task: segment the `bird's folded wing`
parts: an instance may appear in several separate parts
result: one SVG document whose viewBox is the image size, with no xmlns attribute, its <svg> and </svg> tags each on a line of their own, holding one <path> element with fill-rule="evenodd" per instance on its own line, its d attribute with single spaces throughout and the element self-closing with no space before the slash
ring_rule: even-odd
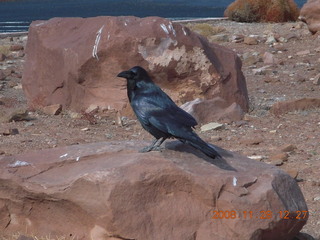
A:
<svg viewBox="0 0 320 240">
<path fill-rule="evenodd" d="M 197 125 L 196 121 L 191 115 L 180 108 L 170 99 L 169 100 L 165 99 L 144 97 L 133 103 L 134 104 L 133 108 L 139 120 L 147 125 L 151 118 L 158 121 L 160 126 L 160 122 L 166 123 L 167 122 L 173 122 L 179 125 L 187 127 L 193 127 Z"/>
</svg>

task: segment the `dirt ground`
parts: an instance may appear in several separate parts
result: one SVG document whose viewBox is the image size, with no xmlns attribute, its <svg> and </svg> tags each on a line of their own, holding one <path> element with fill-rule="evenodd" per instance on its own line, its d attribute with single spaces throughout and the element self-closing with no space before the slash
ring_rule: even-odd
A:
<svg viewBox="0 0 320 240">
<path fill-rule="evenodd" d="M 214 144 L 232 151 L 238 152 L 264 162 L 277 165 L 295 177 L 305 197 L 309 210 L 309 219 L 302 231 L 316 238 L 320 240 L 320 109 L 315 108 L 309 110 L 297 111 L 277 116 L 270 113 L 270 107 L 276 102 L 304 98 L 320 98 L 320 85 L 315 82 L 315 78 L 320 72 L 320 34 L 311 35 L 304 24 L 300 23 L 267 24 L 246 24 L 227 21 L 214 21 L 205 23 L 211 26 L 212 30 L 208 30 L 207 25 L 187 24 L 192 28 L 200 30 L 212 41 L 232 49 L 243 59 L 243 71 L 246 78 L 250 101 L 250 111 L 243 121 L 232 123 L 224 123 L 224 128 L 203 132 L 197 131 L 202 138 Z M 16 44 L 25 45 L 28 37 L 22 36 L 18 37 L 0 39 L 0 51 L 6 51 L 7 58 L 0 62 L 0 68 L 7 75 L 0 83 L 0 155 L 10 155 L 40 149 L 76 144 L 113 140 L 152 140 L 151 136 L 142 129 L 136 120 L 123 117 L 123 126 L 117 124 L 116 114 L 109 113 L 102 117 L 95 118 L 93 114 L 76 114 L 66 111 L 56 116 L 45 114 L 41 112 L 29 112 L 28 117 L 30 121 L 7 122 L 16 112 L 20 113 L 27 110 L 27 104 L 21 86 L 21 77 L 23 70 L 24 55 L 20 52 L 8 51 L 7 46 Z M 264 52 L 272 53 L 276 63 L 260 74 L 255 74 L 256 70 L 267 65 L 262 61 Z M 244 36 L 254 38 L 257 42 L 250 45 L 243 42 L 236 42 Z M 284 145 L 291 145 L 291 149 L 280 157 L 276 156 Z M 274 36 L 277 41 L 274 45 L 270 36 Z M 268 39 L 272 43 L 265 43 Z"/>
</svg>

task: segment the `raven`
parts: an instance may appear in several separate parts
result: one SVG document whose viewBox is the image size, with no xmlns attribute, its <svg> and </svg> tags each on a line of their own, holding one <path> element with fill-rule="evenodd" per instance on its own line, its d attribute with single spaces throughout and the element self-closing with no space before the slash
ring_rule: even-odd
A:
<svg viewBox="0 0 320 240">
<path fill-rule="evenodd" d="M 197 125 L 197 121 L 188 113 L 177 106 L 170 97 L 157 86 L 150 78 L 146 70 L 139 66 L 136 66 L 127 71 L 120 72 L 117 77 L 125 78 L 127 81 L 127 94 L 132 108 L 143 128 L 156 138 L 155 139 L 150 146 L 144 148 L 139 152 L 148 152 L 154 150 L 160 150 L 160 146 L 167 138 L 171 138 L 173 137 L 198 149 L 211 158 L 215 158 L 216 156 L 220 156 L 215 149 L 200 138 L 192 129 Z"/>
</svg>

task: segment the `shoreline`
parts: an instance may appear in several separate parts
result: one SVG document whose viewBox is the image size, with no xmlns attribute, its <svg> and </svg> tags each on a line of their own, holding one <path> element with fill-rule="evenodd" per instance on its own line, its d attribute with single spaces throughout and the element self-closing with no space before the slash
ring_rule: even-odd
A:
<svg viewBox="0 0 320 240">
<path fill-rule="evenodd" d="M 0 33 L 0 39 L 10 37 L 18 37 L 28 35 L 28 31 L 23 31 L 25 32 L 8 32 Z"/>
<path fill-rule="evenodd" d="M 230 20 L 226 17 L 210 17 L 208 18 L 193 18 L 189 19 L 175 20 L 171 20 L 172 22 L 177 23 L 185 23 L 194 22 L 192 23 L 198 22 L 215 21 L 219 21 Z M 21 32 L 1 32 L 0 35 L 0 40 L 1 38 L 12 37 L 16 37 L 28 35 L 28 31 L 23 31 Z"/>
</svg>

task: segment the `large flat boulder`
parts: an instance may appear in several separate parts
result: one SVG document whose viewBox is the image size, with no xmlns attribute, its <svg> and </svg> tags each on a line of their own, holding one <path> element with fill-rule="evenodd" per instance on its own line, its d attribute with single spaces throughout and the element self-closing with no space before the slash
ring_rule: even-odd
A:
<svg viewBox="0 0 320 240">
<path fill-rule="evenodd" d="M 138 153 L 138 149 L 147 143 L 140 142 L 106 142 L 71 146 L 0 157 L 0 232 L 6 236 L 16 232 L 33 234 L 37 236 L 70 236 L 76 239 L 108 240 L 127 239 L 143 240 L 148 239 L 158 240 L 169 239 L 223 240 L 272 239 L 291 240 L 308 220 L 307 207 L 302 194 L 294 179 L 276 167 L 252 160 L 234 153 L 219 149 L 223 159 L 212 160 L 192 148 L 175 141 L 168 141 L 163 152 Z"/>
<path fill-rule="evenodd" d="M 64 107 L 77 111 L 82 111 L 91 106 L 96 106 L 103 110 L 108 109 L 123 110 L 124 115 L 131 111 L 127 103 L 125 81 L 115 77 L 119 72 L 137 65 L 141 66 L 148 70 L 152 78 L 179 104 L 199 98 L 204 99 L 210 99 L 217 97 L 224 99 L 229 106 L 235 103 L 239 105 L 243 111 L 248 111 L 248 97 L 245 79 L 241 70 L 241 61 L 233 51 L 213 43 L 209 43 L 206 39 L 191 31 L 186 27 L 163 18 L 155 17 L 142 18 L 132 17 L 96 17 L 92 18 L 56 18 L 45 21 L 35 21 L 30 25 L 26 50 L 26 61 L 23 74 L 22 85 L 30 107 L 37 108 L 49 105 L 60 104 Z"/>
<path fill-rule="evenodd" d="M 309 31 L 314 34 L 319 31 L 320 31 L 320 0 L 308 0 L 303 6 L 300 12 L 300 14 L 299 19 L 307 24 Z"/>
</svg>

